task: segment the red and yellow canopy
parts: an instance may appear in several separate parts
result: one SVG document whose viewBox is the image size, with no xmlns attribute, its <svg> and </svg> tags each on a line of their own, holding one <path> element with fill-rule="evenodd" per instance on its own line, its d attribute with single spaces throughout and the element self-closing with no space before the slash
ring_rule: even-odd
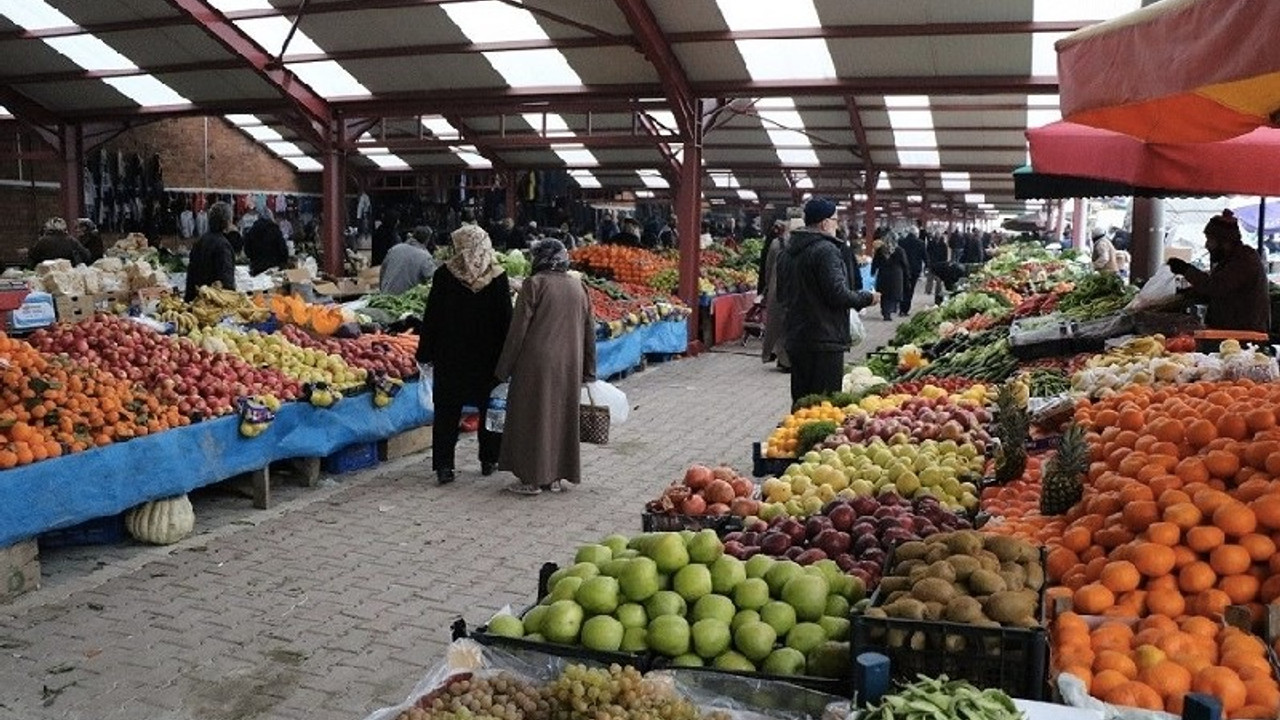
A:
<svg viewBox="0 0 1280 720">
<path fill-rule="evenodd" d="M 1243 135 L 1261 126 L 1272 125 L 1280 108 L 1280 3 L 1276 0 L 1163 0 L 1153 5 L 1077 32 L 1056 43 L 1063 117 L 1070 122 L 1111 130 L 1155 143 L 1188 143 L 1211 142 Z"/>
</svg>

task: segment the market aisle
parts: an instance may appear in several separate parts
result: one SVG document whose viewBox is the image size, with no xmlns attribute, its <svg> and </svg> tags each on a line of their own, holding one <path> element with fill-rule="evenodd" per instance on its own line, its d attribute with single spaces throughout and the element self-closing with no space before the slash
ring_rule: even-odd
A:
<svg viewBox="0 0 1280 720">
<path fill-rule="evenodd" d="M 444 490 L 434 485 L 425 455 L 388 463 L 265 518 L 251 514 L 214 533 L 191 538 L 169 551 L 140 551 L 102 584 L 59 592 L 43 590 L 0 615 L 0 718 L 125 718 L 227 720 L 251 718 L 360 719 L 376 707 L 400 701 L 445 648 L 454 618 L 480 622 L 505 604 L 532 600 L 540 564 L 566 560 L 574 545 L 617 531 L 638 532 L 641 507 L 693 462 L 725 462 L 749 472 L 751 442 L 764 438 L 788 405 L 787 376 L 760 364 L 758 340 L 691 359 L 654 366 L 619 383 L 633 402 L 632 418 L 615 429 L 608 447 L 584 446 L 584 484 L 560 495 L 519 498 L 498 491 L 511 477 L 479 478 L 472 437 L 459 448 L 460 481 Z M 883 344 L 896 325 L 869 318 L 863 351 Z"/>
</svg>

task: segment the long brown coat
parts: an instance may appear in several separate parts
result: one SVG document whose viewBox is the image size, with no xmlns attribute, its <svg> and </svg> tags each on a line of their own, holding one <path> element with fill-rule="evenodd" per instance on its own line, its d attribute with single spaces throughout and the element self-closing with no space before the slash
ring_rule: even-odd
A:
<svg viewBox="0 0 1280 720">
<path fill-rule="evenodd" d="M 579 398 L 582 384 L 595 379 L 596 355 L 593 318 L 587 293 L 580 279 L 562 272 L 541 272 L 525 280 L 517 298 L 511 325 L 496 371 L 498 378 L 511 377 L 499 468 L 513 472 L 523 484 L 541 486 L 563 479 L 577 484 L 581 478 L 579 423 Z"/>
<path fill-rule="evenodd" d="M 777 290 L 777 273 L 778 259 L 787 244 L 785 238 L 776 238 L 771 241 L 767 251 L 766 267 L 767 271 L 765 300 L 766 306 L 766 323 L 762 341 L 762 361 L 767 362 L 776 356 L 779 366 L 789 366 L 789 359 L 784 348 L 786 308 Z"/>
</svg>

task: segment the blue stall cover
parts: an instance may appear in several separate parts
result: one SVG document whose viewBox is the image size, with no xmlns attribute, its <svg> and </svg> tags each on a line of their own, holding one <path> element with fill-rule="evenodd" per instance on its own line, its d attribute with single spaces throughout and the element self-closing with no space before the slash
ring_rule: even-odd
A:
<svg viewBox="0 0 1280 720">
<path fill-rule="evenodd" d="M 51 530 L 67 527 L 95 518 L 116 514 L 146 501 L 175 495 L 264 467 L 273 461 L 299 457 L 324 457 L 355 443 L 375 441 L 432 422 L 432 413 L 421 406 L 416 382 L 408 382 L 387 408 L 375 408 L 368 393 L 344 399 L 331 409 L 320 409 L 301 402 L 286 403 L 264 434 L 252 439 L 239 436 L 239 418 L 227 417 L 0 472 L 0 548 Z"/>
<path fill-rule="evenodd" d="M 688 346 L 688 322 L 684 319 L 676 321 L 663 321 L 646 326 L 647 331 L 644 338 L 642 350 L 645 354 L 650 353 L 678 354 L 687 352 Z"/>
<path fill-rule="evenodd" d="M 647 326 L 640 326 L 611 340 L 597 341 L 596 376 L 600 379 L 604 379 L 639 366 L 643 353 L 644 337 Z"/>
</svg>

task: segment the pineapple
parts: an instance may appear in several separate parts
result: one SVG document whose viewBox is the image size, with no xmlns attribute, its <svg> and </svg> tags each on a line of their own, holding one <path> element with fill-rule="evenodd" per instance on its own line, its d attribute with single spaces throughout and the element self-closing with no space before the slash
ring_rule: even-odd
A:
<svg viewBox="0 0 1280 720">
<path fill-rule="evenodd" d="M 1073 423 L 1067 427 L 1057 452 L 1044 466 L 1040 507 L 1043 515 L 1058 515 L 1064 513 L 1081 500 L 1083 493 L 1083 481 L 1087 473 L 1089 461 L 1089 450 L 1082 427 Z"/>
<path fill-rule="evenodd" d="M 1005 383 L 999 388 L 996 400 L 997 406 L 997 434 L 1000 441 L 1000 447 L 995 459 L 995 483 L 1004 484 L 1022 477 L 1026 467 L 1027 457 L 1025 445 L 1028 435 L 1030 420 L 1025 402 L 1019 402 L 1018 393 L 1014 383 Z"/>
</svg>

